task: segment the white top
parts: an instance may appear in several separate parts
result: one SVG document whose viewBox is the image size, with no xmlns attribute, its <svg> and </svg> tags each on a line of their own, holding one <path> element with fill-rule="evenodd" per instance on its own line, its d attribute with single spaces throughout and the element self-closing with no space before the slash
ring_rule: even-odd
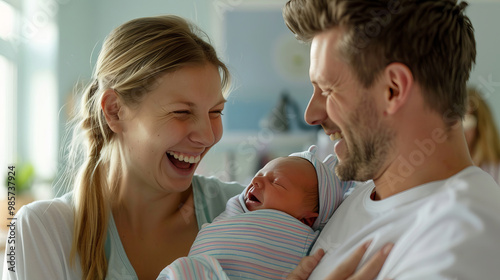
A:
<svg viewBox="0 0 500 280">
<path fill-rule="evenodd" d="M 16 215 L 17 220 L 12 220 L 16 223 L 13 239 L 16 243 L 10 244 L 7 239 L 5 260 L 2 279 L 82 279 L 79 257 L 75 260 L 75 266 L 70 266 L 69 259 L 71 249 L 74 223 L 72 193 L 68 193 L 62 197 L 44 201 L 37 201 L 21 208 Z M 212 220 L 223 211 L 226 203 L 229 198 L 241 192 L 244 187 L 235 183 L 224 183 L 215 178 L 208 178 L 200 176 L 193 176 L 193 191 L 197 221 L 199 226 Z M 108 261 L 108 270 L 106 279 L 113 279 L 128 280 L 137 279 L 137 275 L 129 261 L 121 242 L 113 217 L 109 214 L 108 233 L 105 248 Z M 9 263 L 10 246 L 15 246 L 13 263 Z M 14 269 L 15 273 L 8 270 Z"/>
<path fill-rule="evenodd" d="M 476 279 L 487 280 L 500 279 L 500 189 L 490 176 L 477 167 L 469 167 L 446 180 L 428 183 L 400 193 L 380 201 L 371 200 L 370 195 L 375 186 L 371 181 L 356 187 L 350 196 L 342 203 L 321 233 L 312 251 L 322 248 L 327 252 L 309 279 L 323 279 L 334 268 L 365 241 L 373 240 L 362 261 L 361 265 L 388 242 L 393 242 L 395 245 L 376 279 L 424 279 L 428 280 L 439 279 L 455 280 Z"/>
<path fill-rule="evenodd" d="M 496 183 L 500 185 L 500 164 L 494 163 L 488 163 L 480 166 L 480 168 L 484 170 L 486 172 L 491 175 L 496 182 Z"/>
</svg>

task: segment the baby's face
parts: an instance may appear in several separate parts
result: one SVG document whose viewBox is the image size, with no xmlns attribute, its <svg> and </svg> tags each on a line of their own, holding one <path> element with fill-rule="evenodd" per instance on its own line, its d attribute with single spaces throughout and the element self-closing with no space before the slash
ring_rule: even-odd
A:
<svg viewBox="0 0 500 280">
<path fill-rule="evenodd" d="M 250 211 L 262 209 L 276 209 L 287 213 L 298 219 L 302 219 L 306 212 L 310 212 L 314 210 L 308 208 L 303 200 L 307 190 L 310 192 L 313 187 L 317 193 L 317 181 L 316 172 L 312 164 L 305 159 L 298 157 L 284 157 L 272 160 L 261 169 L 252 180 L 245 193 L 245 204 Z"/>
</svg>

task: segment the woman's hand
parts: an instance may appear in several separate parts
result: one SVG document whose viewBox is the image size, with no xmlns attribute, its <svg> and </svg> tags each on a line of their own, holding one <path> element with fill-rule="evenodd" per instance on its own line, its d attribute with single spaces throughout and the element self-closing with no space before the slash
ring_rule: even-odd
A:
<svg viewBox="0 0 500 280">
<path fill-rule="evenodd" d="M 372 241 L 365 243 L 361 246 L 324 279 L 327 280 L 372 280 L 377 276 L 393 246 L 393 244 L 387 244 L 369 260 L 357 272 L 356 269 L 371 242 Z M 306 280 L 324 255 L 324 251 L 321 248 L 312 255 L 303 258 L 296 268 L 287 278 L 289 280 Z"/>
</svg>

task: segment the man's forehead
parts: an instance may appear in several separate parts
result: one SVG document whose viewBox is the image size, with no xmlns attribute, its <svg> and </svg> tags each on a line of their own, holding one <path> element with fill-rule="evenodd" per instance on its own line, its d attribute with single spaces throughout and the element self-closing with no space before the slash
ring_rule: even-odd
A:
<svg viewBox="0 0 500 280">
<path fill-rule="evenodd" d="M 311 47 L 310 58 L 310 76 L 315 79 L 311 81 L 321 82 L 321 79 L 325 79 L 321 75 L 335 59 L 338 52 L 338 44 L 339 32 L 334 30 L 327 30 L 329 31 L 324 31 L 316 35 L 313 39 Z"/>
</svg>

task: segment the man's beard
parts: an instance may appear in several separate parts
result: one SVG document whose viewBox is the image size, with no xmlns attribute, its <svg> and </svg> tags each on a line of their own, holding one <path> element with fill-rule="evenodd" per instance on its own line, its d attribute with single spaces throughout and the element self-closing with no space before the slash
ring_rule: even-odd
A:
<svg viewBox="0 0 500 280">
<path fill-rule="evenodd" d="M 345 131 L 343 129 L 344 140 L 347 147 L 347 157 L 338 163 L 335 169 L 337 176 L 342 180 L 366 181 L 374 178 L 383 166 L 392 147 L 395 133 L 388 127 L 383 125 L 376 113 L 376 109 L 373 101 L 365 97 L 359 103 L 355 111 L 350 117 L 351 121 Z M 349 128 L 352 127 L 357 127 L 356 132 Z M 349 142 L 345 141 L 349 138 Z"/>
</svg>

